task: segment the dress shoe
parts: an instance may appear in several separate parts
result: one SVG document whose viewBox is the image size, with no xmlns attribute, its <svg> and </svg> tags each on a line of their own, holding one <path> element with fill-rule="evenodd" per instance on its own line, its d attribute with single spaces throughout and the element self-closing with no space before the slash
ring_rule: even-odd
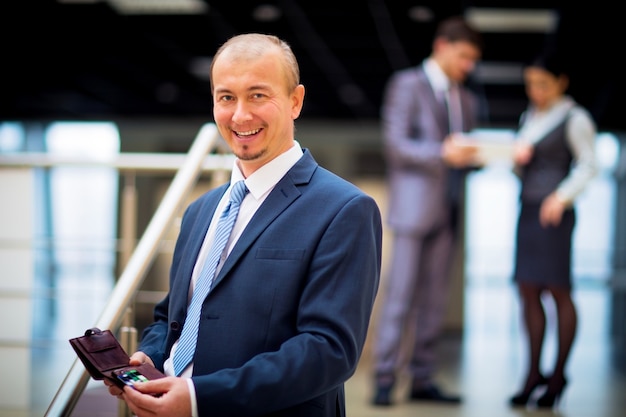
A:
<svg viewBox="0 0 626 417">
<path fill-rule="evenodd" d="M 523 391 L 521 391 L 517 394 L 510 398 L 509 402 L 511 406 L 516 407 L 523 407 L 527 405 L 532 395 L 536 389 L 547 384 L 548 382 L 547 378 L 541 374 L 539 378 L 533 383 L 526 386 Z"/>
<path fill-rule="evenodd" d="M 392 406 L 391 395 L 392 386 L 378 386 L 374 397 L 371 404 L 378 406 Z"/>
<path fill-rule="evenodd" d="M 419 388 L 413 388 L 410 393 L 410 400 L 415 401 L 423 401 L 444 403 L 453 404 L 458 404 L 461 402 L 461 398 L 458 396 L 445 394 L 436 386 L 431 384 L 431 385 L 425 387 Z"/>
</svg>

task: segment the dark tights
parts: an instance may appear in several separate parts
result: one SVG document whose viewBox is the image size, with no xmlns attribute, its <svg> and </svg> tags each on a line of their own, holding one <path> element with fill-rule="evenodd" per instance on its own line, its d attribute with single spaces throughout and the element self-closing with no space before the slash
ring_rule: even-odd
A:
<svg viewBox="0 0 626 417">
<path fill-rule="evenodd" d="M 546 316 L 541 297 L 544 292 L 549 293 L 554 301 L 556 309 L 558 336 L 558 352 L 555 365 L 549 381 L 548 389 L 556 389 L 565 382 L 565 368 L 575 336 L 577 327 L 577 312 L 571 296 L 570 288 L 550 287 L 540 287 L 536 285 L 521 283 L 519 287 L 523 312 L 523 318 L 529 345 L 529 365 L 524 390 L 534 385 L 541 377 L 540 362 L 546 326 Z"/>
</svg>

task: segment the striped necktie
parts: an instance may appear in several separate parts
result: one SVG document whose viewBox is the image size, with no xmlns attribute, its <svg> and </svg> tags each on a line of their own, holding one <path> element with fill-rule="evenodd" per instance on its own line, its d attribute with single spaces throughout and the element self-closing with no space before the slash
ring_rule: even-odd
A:
<svg viewBox="0 0 626 417">
<path fill-rule="evenodd" d="M 213 243 L 193 292 L 191 303 L 189 304 L 187 316 L 178 345 L 175 351 L 173 362 L 175 374 L 179 376 L 192 360 L 195 350 L 200 316 L 202 305 L 210 290 L 219 262 L 229 238 L 242 201 L 248 191 L 243 180 L 239 181 L 232 188 L 228 204 L 220 216 L 216 230 Z"/>
</svg>

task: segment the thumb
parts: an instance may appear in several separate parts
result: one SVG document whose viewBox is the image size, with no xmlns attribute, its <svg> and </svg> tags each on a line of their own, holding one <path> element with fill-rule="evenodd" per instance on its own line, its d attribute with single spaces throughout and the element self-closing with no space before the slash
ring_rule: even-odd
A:
<svg viewBox="0 0 626 417">
<path fill-rule="evenodd" d="M 147 363 L 154 366 L 153 362 L 152 361 L 149 356 L 148 356 L 144 353 L 140 351 L 137 351 L 130 356 L 129 364 L 132 365 L 139 365 L 143 363 Z"/>
<path fill-rule="evenodd" d="M 134 383 L 134 388 L 140 392 L 146 394 L 161 394 L 167 392 L 171 389 L 173 382 L 172 380 L 176 381 L 176 377 L 165 377 L 143 382 L 138 382 Z"/>
</svg>

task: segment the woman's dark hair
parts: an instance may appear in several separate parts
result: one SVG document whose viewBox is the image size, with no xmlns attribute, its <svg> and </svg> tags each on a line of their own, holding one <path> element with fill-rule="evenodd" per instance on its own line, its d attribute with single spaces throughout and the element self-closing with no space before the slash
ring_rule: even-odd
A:
<svg viewBox="0 0 626 417">
<path fill-rule="evenodd" d="M 545 53 L 536 56 L 527 63 L 525 67 L 535 67 L 543 69 L 558 77 L 562 75 L 568 75 L 568 71 L 565 60 L 557 53 Z"/>
</svg>

